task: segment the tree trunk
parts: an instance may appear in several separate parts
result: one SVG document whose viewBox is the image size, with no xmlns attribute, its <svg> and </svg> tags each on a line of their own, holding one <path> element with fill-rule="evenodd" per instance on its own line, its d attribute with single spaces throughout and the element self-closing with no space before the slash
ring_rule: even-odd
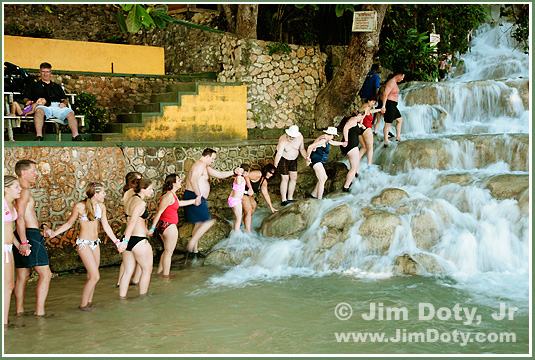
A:
<svg viewBox="0 0 535 360">
<path fill-rule="evenodd" d="M 228 26 L 227 27 L 227 31 L 230 32 L 234 33 L 236 30 L 236 15 L 235 17 L 236 9 L 236 5 L 232 4 L 222 4 L 222 9 L 223 9 Z"/>
<path fill-rule="evenodd" d="M 236 25 L 236 34 L 251 39 L 257 39 L 257 28 L 258 8 L 258 4 L 239 4 L 238 7 Z"/>
<path fill-rule="evenodd" d="M 316 99 L 315 112 L 315 121 L 316 129 L 323 129 L 333 125 L 333 121 L 334 117 L 347 115 L 349 108 L 356 98 L 368 72 L 371 67 L 374 54 L 378 51 L 379 38 L 386 9 L 388 5 L 384 4 L 367 4 L 362 6 L 362 11 L 371 11 L 375 10 L 377 13 L 377 30 L 374 32 L 359 32 L 353 33 L 350 43 L 340 67 L 333 78 L 319 93 Z"/>
</svg>

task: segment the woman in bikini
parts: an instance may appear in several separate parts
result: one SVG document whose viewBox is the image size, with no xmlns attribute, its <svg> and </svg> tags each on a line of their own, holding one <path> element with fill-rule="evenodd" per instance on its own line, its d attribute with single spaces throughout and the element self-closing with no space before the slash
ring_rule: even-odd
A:
<svg viewBox="0 0 535 360">
<path fill-rule="evenodd" d="M 242 204 L 242 200 L 245 192 L 245 188 L 246 182 L 243 176 L 245 169 L 241 167 L 235 168 L 236 177 L 234 181 L 232 186 L 232 190 L 228 199 L 228 204 L 232 209 L 234 213 L 235 217 L 234 222 L 234 232 L 238 232 L 240 229 L 242 221 L 242 215 L 243 211 Z M 247 165 L 247 171 L 249 168 Z"/>
<path fill-rule="evenodd" d="M 83 289 L 81 303 L 79 308 L 84 311 L 91 311 L 94 292 L 96 285 L 100 278 L 99 271 L 100 255 L 99 223 L 101 224 L 103 229 L 117 247 L 119 252 L 124 251 L 126 245 L 121 243 L 114 234 L 107 220 L 106 213 L 106 208 L 103 201 L 106 195 L 103 184 L 92 182 L 86 186 L 86 199 L 74 205 L 71 215 L 65 224 L 61 225 L 57 230 L 48 229 L 44 234 L 50 238 L 54 238 L 71 228 L 75 223 L 79 219 L 79 233 L 76 242 L 76 249 L 87 271 L 87 280 Z"/>
<path fill-rule="evenodd" d="M 176 193 L 181 187 L 181 180 L 177 174 L 171 174 L 166 177 L 162 189 L 162 195 L 160 199 L 160 204 L 157 212 L 155 216 L 151 227 L 147 234 L 151 236 L 155 230 L 159 233 L 162 238 L 164 246 L 164 250 L 160 258 L 157 273 L 162 275 L 162 277 L 170 277 L 171 258 L 176 247 L 178 236 L 178 231 L 177 227 L 178 221 L 178 215 L 177 211 L 180 206 L 187 206 L 195 204 L 195 199 L 189 200 L 178 200 Z"/>
<path fill-rule="evenodd" d="M 18 215 L 13 201 L 20 198 L 22 189 L 18 180 L 16 177 L 7 175 L 4 179 L 3 218 L 4 224 L 4 241 L 3 245 L 4 269 L 4 326 L 8 326 L 8 317 L 11 295 L 14 288 L 14 276 L 15 272 L 14 268 L 13 245 L 18 249 L 20 245 L 14 234 L 14 225 Z"/>
<path fill-rule="evenodd" d="M 273 164 L 267 164 L 260 170 L 253 170 L 245 171 L 243 175 L 247 185 L 245 195 L 242 200 L 244 218 L 243 220 L 246 232 L 251 232 L 252 216 L 256 209 L 257 203 L 253 195 L 256 193 L 260 192 L 273 213 L 277 211 L 272 204 L 268 190 L 268 181 L 275 173 L 276 169 Z M 244 169 L 249 169 L 249 165 L 243 164 L 239 166 Z"/>
<path fill-rule="evenodd" d="M 123 188 L 123 199 L 122 197 L 123 205 L 123 211 L 125 211 L 127 203 L 130 199 L 135 193 L 133 188 L 134 186 L 134 182 L 139 179 L 143 177 L 141 173 L 134 171 L 126 174 L 125 179 L 125 185 Z M 136 269 L 133 277 L 132 284 L 137 285 L 139 281 L 141 274 L 141 267 L 137 264 Z M 120 268 L 119 276 L 117 282 L 116 287 L 119 287 L 120 282 L 122 277 L 124 273 L 124 265 L 122 261 Z M 123 229 L 123 234 L 126 226 Z"/>
<path fill-rule="evenodd" d="M 123 241 L 127 243 L 126 249 L 123 253 L 124 273 L 121 279 L 119 289 L 119 294 L 121 298 L 126 298 L 131 278 L 134 272 L 137 262 L 141 267 L 141 275 L 139 283 L 139 294 L 143 295 L 147 294 L 150 282 L 153 262 L 153 257 L 152 248 L 147 239 L 148 234 L 146 220 L 149 216 L 146 206 L 145 199 L 153 195 L 153 190 L 152 181 L 145 179 L 138 179 L 134 181 L 134 194 L 126 204 L 125 211 L 127 218 L 127 226 L 125 232 Z"/>
</svg>

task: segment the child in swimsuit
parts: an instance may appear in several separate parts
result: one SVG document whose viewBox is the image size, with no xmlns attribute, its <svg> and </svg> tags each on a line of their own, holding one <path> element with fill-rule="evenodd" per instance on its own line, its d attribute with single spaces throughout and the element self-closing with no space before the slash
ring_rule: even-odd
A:
<svg viewBox="0 0 535 360">
<path fill-rule="evenodd" d="M 246 182 L 243 176 L 244 168 L 238 167 L 235 171 L 236 177 L 233 183 L 232 190 L 228 199 L 228 204 L 232 209 L 235 215 L 234 226 L 234 231 L 238 232 L 240 228 L 242 220 L 242 199 L 245 193 L 245 188 Z"/>
<path fill-rule="evenodd" d="M 6 116 L 22 116 L 26 117 L 30 115 L 34 114 L 35 110 L 36 107 L 41 105 L 45 106 L 47 102 L 45 98 L 39 98 L 36 102 L 31 104 L 27 106 L 22 109 L 21 108 L 20 104 L 18 102 L 14 101 L 11 106 L 11 113 Z"/>
</svg>

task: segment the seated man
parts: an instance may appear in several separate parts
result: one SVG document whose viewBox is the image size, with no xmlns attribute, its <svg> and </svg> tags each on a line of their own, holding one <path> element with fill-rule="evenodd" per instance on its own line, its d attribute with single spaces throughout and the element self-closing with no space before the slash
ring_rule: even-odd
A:
<svg viewBox="0 0 535 360">
<path fill-rule="evenodd" d="M 40 105 L 35 108 L 34 121 L 36 132 L 36 136 L 35 141 L 43 141 L 43 132 L 44 118 L 48 119 L 53 116 L 58 119 L 57 122 L 61 124 L 68 124 L 71 130 L 73 141 L 81 141 L 85 140 L 78 134 L 78 123 L 73 110 L 68 107 L 68 100 L 61 86 L 51 81 L 51 65 L 45 62 L 40 65 L 40 81 L 29 83 L 24 92 L 24 105 L 28 106 L 32 104 L 40 98 L 45 98 L 51 106 L 44 106 Z"/>
</svg>

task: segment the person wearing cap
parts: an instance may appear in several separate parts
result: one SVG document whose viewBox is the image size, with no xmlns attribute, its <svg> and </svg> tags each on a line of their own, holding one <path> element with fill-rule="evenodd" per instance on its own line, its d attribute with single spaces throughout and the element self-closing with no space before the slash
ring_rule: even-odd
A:
<svg viewBox="0 0 535 360">
<path fill-rule="evenodd" d="M 307 165 L 311 167 L 315 172 L 318 181 L 314 189 L 310 195 L 313 198 L 322 199 L 325 185 L 328 178 L 324 166 L 327 160 L 330 149 L 329 145 L 339 146 L 343 145 L 343 142 L 335 141 L 333 140 L 335 136 L 338 136 L 336 127 L 328 127 L 321 136 L 320 136 L 307 148 L 306 159 Z"/>
<path fill-rule="evenodd" d="M 295 190 L 297 179 L 297 160 L 299 156 L 299 153 L 306 158 L 306 152 L 304 146 L 304 140 L 297 125 L 291 125 L 279 139 L 274 160 L 274 165 L 281 174 L 281 182 L 280 186 L 281 200 L 281 205 L 285 206 L 294 201 L 293 196 Z"/>
</svg>

